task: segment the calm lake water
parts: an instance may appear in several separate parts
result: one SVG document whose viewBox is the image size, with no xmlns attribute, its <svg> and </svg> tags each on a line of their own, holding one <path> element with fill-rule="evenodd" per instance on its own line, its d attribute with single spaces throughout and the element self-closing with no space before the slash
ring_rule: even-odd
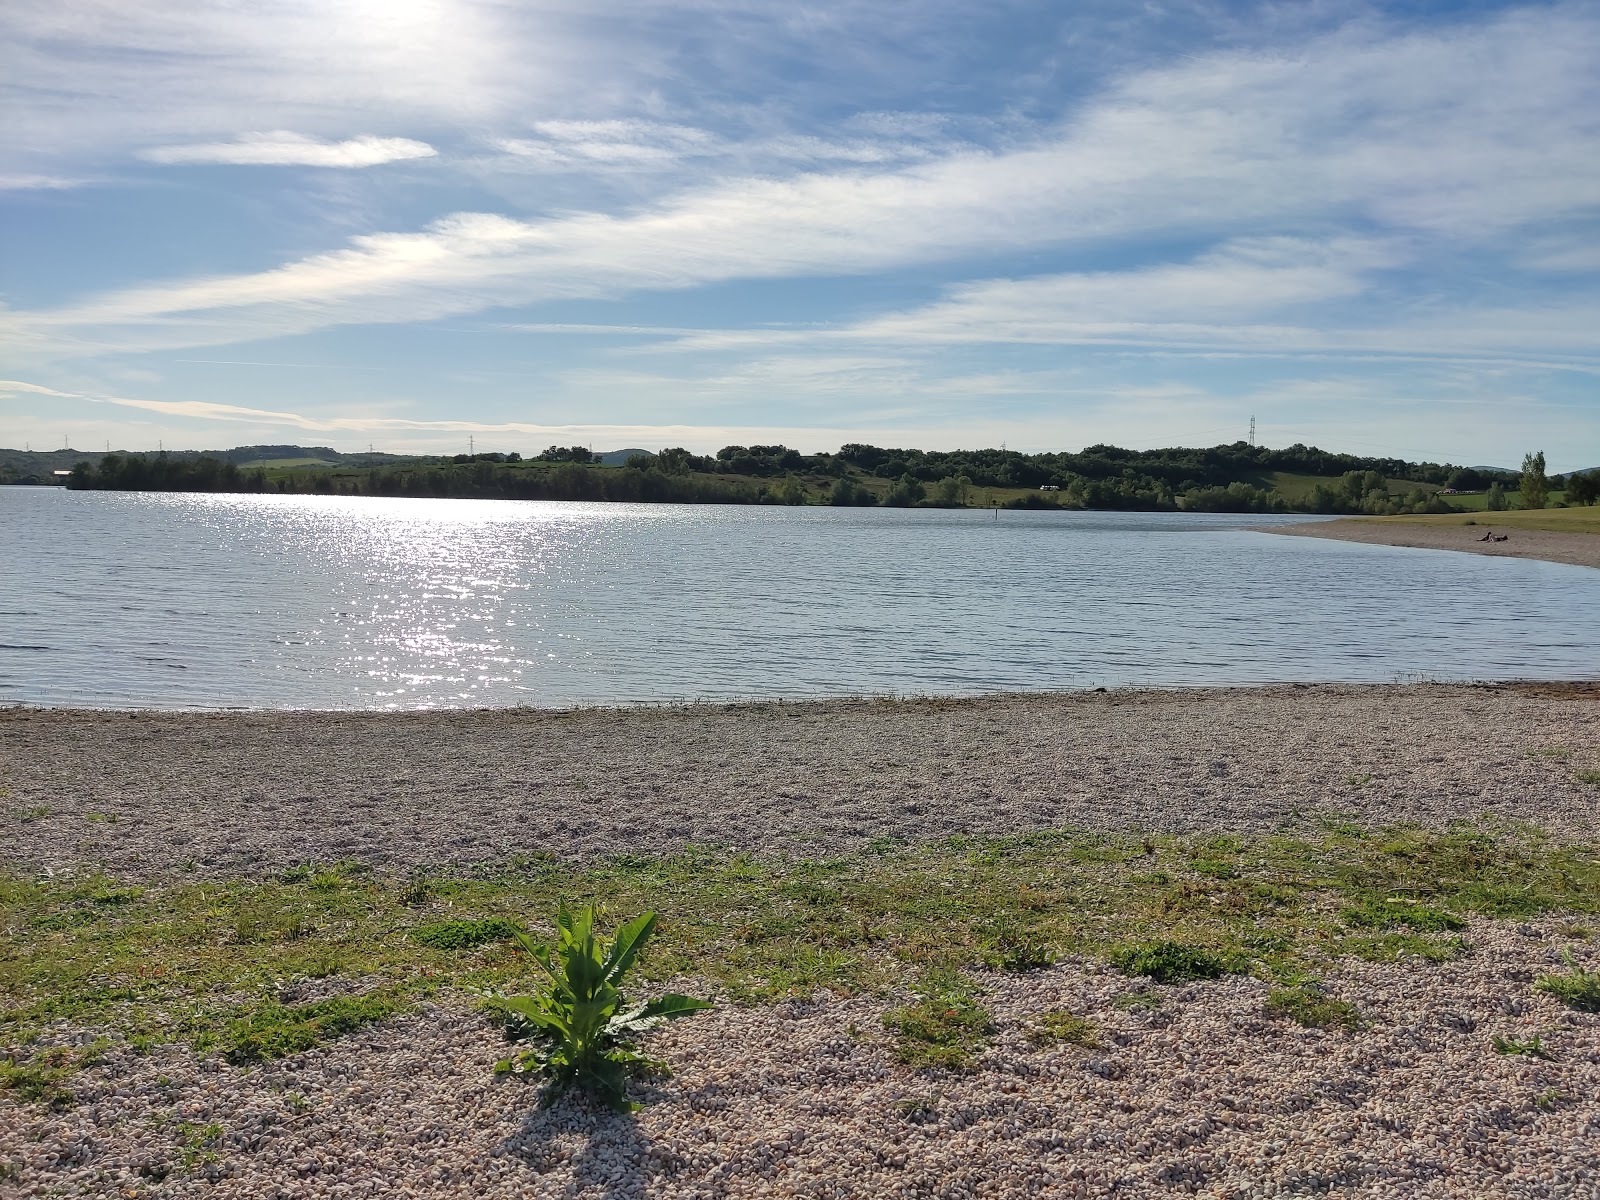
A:
<svg viewBox="0 0 1600 1200">
<path fill-rule="evenodd" d="M 976 693 L 1003 690 L 1335 680 L 1551 678 L 1600 675 L 1600 571 L 1546 563 L 1273 536 L 1240 529 L 1263 519 L 1171 514 L 857 510 L 95 493 L 0 487 L 0 703 L 160 707 L 410 708 L 523 704 L 547 705 L 862 693 Z"/>
</svg>

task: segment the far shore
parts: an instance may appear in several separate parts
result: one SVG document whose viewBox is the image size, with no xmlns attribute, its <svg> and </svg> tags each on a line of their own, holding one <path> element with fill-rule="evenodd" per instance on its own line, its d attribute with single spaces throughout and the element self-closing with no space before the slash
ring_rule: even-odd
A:
<svg viewBox="0 0 1600 1200">
<path fill-rule="evenodd" d="M 1532 528 L 1513 520 L 1495 520 L 1505 514 L 1477 514 L 1470 518 L 1454 518 L 1434 523 L 1417 519 L 1365 517 L 1257 528 L 1255 532 L 1334 539 L 1400 547 L 1461 551 L 1491 556 L 1526 558 L 1600 569 L 1600 533 Z M 1502 541 L 1491 540 L 1502 535 L 1507 539 Z"/>
</svg>

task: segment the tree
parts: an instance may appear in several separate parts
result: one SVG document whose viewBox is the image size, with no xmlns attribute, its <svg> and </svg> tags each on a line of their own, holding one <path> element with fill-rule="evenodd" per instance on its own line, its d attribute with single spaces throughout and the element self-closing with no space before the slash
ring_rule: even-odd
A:
<svg viewBox="0 0 1600 1200">
<path fill-rule="evenodd" d="M 1600 501 L 1600 468 L 1587 473 L 1575 472 L 1567 477 L 1565 495 L 1567 502 L 1573 505 L 1593 505 Z"/>
<path fill-rule="evenodd" d="M 1546 473 L 1546 464 L 1544 452 L 1540 451 L 1524 456 L 1521 480 L 1521 507 L 1528 510 L 1543 509 L 1547 505 L 1549 493 L 1549 483 Z"/>
<path fill-rule="evenodd" d="M 1477 470 L 1472 468 L 1462 468 L 1451 474 L 1448 483 L 1449 488 L 1459 491 L 1480 491 L 1485 488 L 1487 481 L 1485 476 Z"/>
<path fill-rule="evenodd" d="M 1503 486 L 1498 480 L 1491 484 L 1486 497 L 1486 511 L 1503 511 L 1508 508 L 1508 504 Z"/>
</svg>

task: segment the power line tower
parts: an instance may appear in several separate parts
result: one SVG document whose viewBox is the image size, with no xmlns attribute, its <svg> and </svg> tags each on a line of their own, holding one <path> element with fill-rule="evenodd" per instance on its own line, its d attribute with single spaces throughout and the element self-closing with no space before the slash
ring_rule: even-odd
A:
<svg viewBox="0 0 1600 1200">
<path fill-rule="evenodd" d="M 1256 445 L 1256 418 L 1252 415 L 1250 419 L 1249 434 L 1249 443 L 1253 449 Z"/>
</svg>

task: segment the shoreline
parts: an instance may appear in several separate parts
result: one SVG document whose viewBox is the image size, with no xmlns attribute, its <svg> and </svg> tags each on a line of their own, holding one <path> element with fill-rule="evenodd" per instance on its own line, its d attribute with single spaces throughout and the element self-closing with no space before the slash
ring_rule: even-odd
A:
<svg viewBox="0 0 1600 1200">
<path fill-rule="evenodd" d="M 1276 685 L 1253 688 L 1021 694 L 960 699 L 839 700 L 609 709 L 496 709 L 413 712 L 181 712 L 50 709 L 0 709 L 0 863 L 59 871 L 99 866 L 113 873 L 267 874 L 303 863 L 351 859 L 393 869 L 487 863 L 537 851 L 568 862 L 701 846 L 810 856 L 847 851 L 884 838 L 919 841 L 1058 829 L 1258 833 L 1337 815 L 1444 827 L 1455 819 L 1505 816 L 1584 836 L 1600 828 L 1600 804 L 1577 772 L 1600 768 L 1600 688 L 1586 683 Z"/>
<path fill-rule="evenodd" d="M 1523 558 L 1600 569 L 1600 536 L 1589 533 L 1530 528 L 1511 523 L 1494 524 L 1491 514 L 1477 514 L 1475 525 L 1402 522 L 1389 518 L 1356 517 L 1289 525 L 1251 528 L 1251 532 L 1323 538 L 1405 548 L 1445 550 L 1499 557 Z M 1490 531 L 1510 536 L 1506 542 L 1483 542 L 1483 534 Z"/>
</svg>

